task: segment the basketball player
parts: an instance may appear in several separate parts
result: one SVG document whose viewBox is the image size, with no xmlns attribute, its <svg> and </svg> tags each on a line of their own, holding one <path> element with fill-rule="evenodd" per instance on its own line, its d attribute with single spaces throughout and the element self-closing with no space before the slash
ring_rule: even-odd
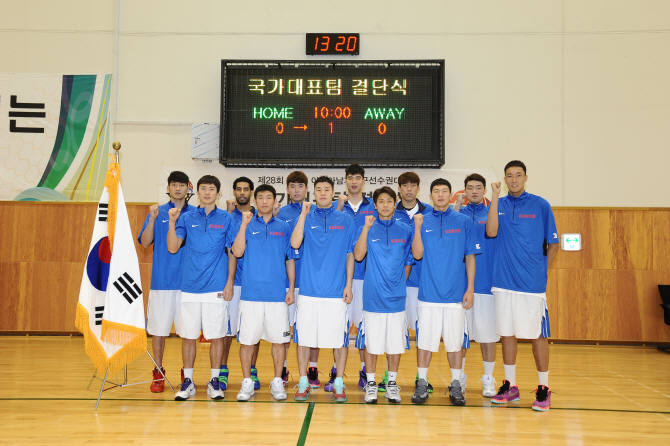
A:
<svg viewBox="0 0 670 446">
<path fill-rule="evenodd" d="M 363 195 L 363 191 L 365 184 L 365 171 L 359 164 L 352 164 L 345 169 L 345 182 L 347 190 L 347 195 L 339 195 L 337 209 L 353 217 L 357 230 L 363 226 L 367 216 L 376 215 L 374 203 Z M 353 300 L 349 305 L 350 325 L 358 328 L 362 320 L 363 310 L 363 289 L 366 264 L 365 257 L 362 261 L 356 261 L 352 288 L 353 292 Z M 363 390 L 367 384 L 364 350 L 360 348 L 359 352 L 361 364 L 358 387 Z M 336 364 L 331 371 L 331 379 L 323 390 L 332 391 L 332 384 L 336 375 Z"/>
<path fill-rule="evenodd" d="M 549 352 L 547 338 L 551 335 L 546 300 L 546 288 L 548 271 L 559 249 L 557 231 L 551 206 L 545 199 L 525 192 L 527 179 L 525 163 L 514 159 L 505 166 L 505 181 L 509 192 L 507 196 L 499 199 L 500 183 L 492 184 L 492 199 L 486 225 L 487 236 L 498 238 L 498 248 L 493 268 L 492 291 L 494 296 L 497 330 L 502 339 L 505 381 L 491 401 L 498 404 L 521 400 L 515 376 L 516 368 L 517 338 L 532 340 L 532 348 L 538 373 L 539 383 L 532 409 L 539 411 L 549 411 L 551 403 L 551 392 L 548 385 Z"/>
<path fill-rule="evenodd" d="M 334 354 L 337 366 L 337 376 L 333 384 L 334 402 L 343 402 L 347 400 L 346 389 L 342 379 L 346 365 L 349 328 L 347 305 L 353 299 L 352 288 L 355 261 L 353 253 L 355 240 L 355 225 L 352 218 L 336 209 L 332 202 L 334 195 L 334 183 L 330 178 L 323 176 L 316 179 L 314 187 L 317 208 L 310 212 L 311 203 L 305 202 L 298 222 L 292 234 L 291 243 L 294 249 L 298 249 L 304 243 L 301 271 L 300 297 L 297 306 L 294 339 L 297 344 L 300 378 L 294 398 L 298 401 L 308 400 L 311 390 L 307 376 L 307 370 L 310 353 L 310 348 L 335 348 Z"/>
<path fill-rule="evenodd" d="M 216 203 L 220 190 L 220 181 L 215 176 L 205 175 L 197 182 L 197 190 L 200 206 L 195 210 L 180 217 L 177 208 L 169 211 L 169 227 L 167 235 L 168 252 L 175 254 L 184 248 L 180 323 L 179 334 L 182 338 L 182 354 L 185 376 L 179 391 L 175 395 L 175 400 L 185 400 L 196 394 L 196 388 L 193 382 L 193 370 L 196 354 L 196 341 L 202 332 L 205 337 L 211 340 L 210 354 L 211 372 L 211 379 L 207 387 L 208 396 L 214 399 L 224 399 L 225 393 L 220 388 L 218 377 L 223 350 L 223 340 L 228 326 L 227 303 L 233 297 L 226 285 L 227 273 L 227 262 L 226 249 L 231 247 L 238 228 L 232 216 L 224 210 L 217 208 Z"/>
<path fill-rule="evenodd" d="M 414 258 L 423 258 L 423 262 L 419 285 L 417 335 L 417 360 L 419 380 L 412 398 L 412 403 L 423 404 L 428 397 L 427 372 L 433 353 L 438 352 L 442 337 L 451 370 L 451 383 L 448 389 L 451 403 L 455 405 L 465 405 L 466 401 L 459 380 L 462 370 L 462 347 L 469 345 L 465 311 L 473 305 L 476 263 L 475 256 L 482 251 L 472 221 L 467 217 L 450 209 L 451 185 L 447 180 L 440 178 L 432 181 L 430 189 L 434 210 L 428 215 L 415 214 L 415 231 L 412 248 Z"/>
<path fill-rule="evenodd" d="M 189 178 L 185 173 L 178 171 L 172 171 L 168 177 L 167 191 L 170 196 L 170 202 L 160 206 L 156 204 L 152 205 L 137 240 L 143 247 L 148 248 L 153 242 L 153 263 L 150 294 L 147 309 L 147 331 L 152 337 L 152 346 L 154 358 L 159 368 L 153 368 L 153 380 L 150 386 L 150 391 L 156 393 L 164 391 L 164 381 L 161 372 L 165 373 L 162 363 L 166 338 L 170 335 L 172 324 L 178 330 L 181 307 L 180 302 L 182 274 L 181 270 L 183 253 L 179 252 L 175 255 L 168 253 L 166 238 L 169 225 L 169 210 L 175 208 L 180 210 L 180 215 L 193 211 L 195 207 L 187 204 L 186 199 L 189 188 Z"/>
<path fill-rule="evenodd" d="M 388 364 L 388 382 L 386 386 L 385 396 L 391 403 L 401 403 L 399 388 L 396 383 L 401 354 L 409 347 L 409 336 L 405 314 L 406 282 L 414 262 L 411 249 L 413 234 L 411 227 L 393 218 L 397 197 L 395 192 L 387 185 L 374 191 L 373 198 L 378 214 L 378 219 L 371 215 L 365 217 L 365 223 L 357 232 L 357 241 L 354 252 L 357 261 L 367 260 L 364 281 L 363 319 L 360 324 L 355 346 L 365 351 L 366 376 L 365 399 L 366 403 L 376 403 L 378 388 L 375 379 L 377 356 L 386 353 Z"/>
<path fill-rule="evenodd" d="M 485 178 L 475 172 L 464 179 L 465 194 L 459 194 L 454 210 L 470 218 L 475 226 L 475 230 L 482 245 L 482 253 L 476 257 L 475 297 L 473 307 L 466 311 L 470 339 L 480 343 L 484 368 L 484 374 L 481 378 L 482 386 L 482 396 L 490 398 L 496 394 L 493 372 L 495 364 L 496 352 L 496 343 L 501 339 L 496 331 L 494 298 L 491 291 L 492 283 L 493 263 L 496 253 L 497 239 L 486 237 L 485 228 L 488 216 L 488 207 L 483 203 L 487 191 Z M 463 373 L 459 380 L 464 394 L 467 377 L 464 372 L 465 360 L 467 349 L 463 348 Z M 467 206 L 461 207 L 465 196 L 468 201 Z"/>
<path fill-rule="evenodd" d="M 308 192 L 308 177 L 301 171 L 293 171 L 286 177 L 287 191 L 287 195 L 292 203 L 281 208 L 278 213 L 277 218 L 283 220 L 289 224 L 291 234 L 295 227 L 302 211 L 302 205 Z M 296 256 L 295 263 L 296 276 L 295 283 L 295 302 L 289 306 L 289 318 L 291 327 L 295 327 L 295 310 L 299 295 L 301 260 L 303 252 L 303 246 L 301 246 Z M 311 349 L 309 366 L 307 375 L 309 384 L 312 388 L 316 388 L 320 387 L 319 373 L 317 363 L 318 361 L 319 349 L 315 348 Z M 286 361 L 282 372 L 282 380 L 286 386 L 288 382 L 289 372 L 288 373 Z M 290 344 L 290 342 L 286 344 L 287 357 Z M 286 286 L 286 290 L 288 293 L 289 284 L 287 279 Z"/>
<path fill-rule="evenodd" d="M 288 306 L 294 302 L 295 282 L 295 251 L 290 244 L 291 233 L 289 224 L 272 216 L 277 194 L 273 186 L 262 184 L 255 190 L 254 197 L 258 212 L 256 216 L 249 212 L 243 212 L 241 226 L 232 248 L 233 255 L 244 260 L 241 301 L 239 307 L 239 323 L 237 336 L 240 343 L 240 357 L 244 379 L 237 397 L 237 401 L 248 401 L 254 393 L 254 384 L 251 373 L 254 350 L 262 337 L 272 343 L 275 376 L 270 385 L 272 396 L 277 400 L 285 400 L 287 396 L 281 376 L 286 354 L 285 344 L 290 341 L 290 331 Z M 289 291 L 285 292 L 285 280 L 289 280 Z"/>
</svg>

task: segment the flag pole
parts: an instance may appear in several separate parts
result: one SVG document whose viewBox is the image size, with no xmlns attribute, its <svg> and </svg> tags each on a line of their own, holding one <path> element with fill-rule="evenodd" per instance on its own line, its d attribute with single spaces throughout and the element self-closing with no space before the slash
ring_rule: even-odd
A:
<svg viewBox="0 0 670 446">
<path fill-rule="evenodd" d="M 104 388 L 107 378 L 109 372 L 109 368 L 108 367 L 99 393 L 99 394 L 95 408 L 96 412 L 101 398 Z"/>
</svg>

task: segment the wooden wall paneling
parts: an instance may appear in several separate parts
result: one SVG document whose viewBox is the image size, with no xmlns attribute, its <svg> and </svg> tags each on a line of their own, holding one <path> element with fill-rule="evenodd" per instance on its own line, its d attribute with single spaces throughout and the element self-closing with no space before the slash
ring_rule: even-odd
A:
<svg viewBox="0 0 670 446">
<path fill-rule="evenodd" d="M 591 268 L 596 269 L 614 269 L 615 265 L 614 254 L 610 240 L 611 233 L 610 210 L 589 210 L 590 215 L 591 227 L 589 240 L 583 241 L 591 252 L 591 260 L 592 258 Z"/>
<path fill-rule="evenodd" d="M 42 204 L 34 206 L 34 212 L 39 215 L 40 219 L 48 224 L 40 225 L 38 232 L 38 241 L 35 248 L 34 261 L 43 262 L 82 262 L 86 260 L 93 230 L 94 223 L 97 216 L 97 204 L 74 205 Z"/>
<path fill-rule="evenodd" d="M 653 221 L 650 214 L 653 211 L 644 211 L 634 210 L 630 211 L 612 210 L 610 213 L 611 226 L 610 239 L 614 256 L 615 264 L 615 269 L 635 269 L 640 270 L 651 269 L 652 263 L 652 247 Z"/>
<path fill-rule="evenodd" d="M 130 205 L 128 208 L 128 212 L 131 229 L 134 239 L 139 261 L 141 263 L 151 263 L 153 254 L 153 245 L 148 248 L 143 248 L 136 239 L 138 237 L 147 215 L 149 211 L 149 205 Z"/>
<path fill-rule="evenodd" d="M 670 327 L 664 323 L 664 312 L 660 305 L 662 301 L 658 289 L 658 285 L 670 284 L 670 270 L 664 271 L 644 271 L 640 272 L 641 279 L 639 283 L 640 293 L 643 297 L 642 301 L 643 305 L 641 312 L 643 319 L 643 340 L 653 342 L 670 342 Z"/>
<path fill-rule="evenodd" d="M 14 248 L 14 244 L 13 240 L 14 236 L 14 231 L 17 209 L 14 207 L 6 205 L 0 202 L 0 216 L 2 220 L 2 226 L 0 229 L 0 261 L 11 261 L 12 257 L 12 252 Z"/>
<path fill-rule="evenodd" d="M 37 226 L 43 224 L 52 224 L 46 221 L 41 222 L 35 218 L 34 212 L 26 212 L 25 208 L 15 205 L 8 208 L 9 212 L 13 214 L 13 222 L 10 243 L 12 247 L 9 257 L 2 260 L 18 262 L 30 262 L 34 260 L 34 252 Z"/>
<path fill-rule="evenodd" d="M 20 263 L 16 262 L 0 262 L 0 279 L 2 294 L 0 297 L 0 329 L 5 330 L 17 330 L 21 325 L 18 320 L 18 311 L 21 297 L 20 292 L 20 285 L 21 281 L 20 274 Z"/>
<path fill-rule="evenodd" d="M 592 215 L 590 211 L 578 210 L 556 210 L 554 213 L 559 236 L 564 233 L 580 233 L 582 237 L 582 250 L 578 251 L 568 252 L 560 250 L 552 267 L 562 269 L 568 268 L 579 269 L 586 269 L 591 268 L 593 263 L 592 256 L 594 243 L 592 235 Z"/>
<path fill-rule="evenodd" d="M 640 272 L 631 270 L 618 270 L 614 272 L 615 276 L 613 295 L 604 303 L 607 310 L 603 315 L 602 319 L 608 322 L 612 313 L 617 312 L 616 323 L 613 316 L 611 322 L 615 329 L 611 335 L 615 339 L 626 341 L 643 341 L 642 325 L 643 323 L 642 318 L 638 283 L 641 279 Z"/>
<path fill-rule="evenodd" d="M 547 293 L 547 305 L 549 313 L 549 317 L 551 332 L 553 338 L 559 338 L 561 333 L 565 333 L 564 327 L 560 325 L 561 321 L 560 316 L 563 312 L 562 302 L 559 297 L 558 282 L 559 284 L 559 270 L 552 268 L 548 276 L 546 295 Z"/>
<path fill-rule="evenodd" d="M 670 270 L 670 211 L 659 211 L 650 212 L 653 222 L 653 270 Z"/>
</svg>

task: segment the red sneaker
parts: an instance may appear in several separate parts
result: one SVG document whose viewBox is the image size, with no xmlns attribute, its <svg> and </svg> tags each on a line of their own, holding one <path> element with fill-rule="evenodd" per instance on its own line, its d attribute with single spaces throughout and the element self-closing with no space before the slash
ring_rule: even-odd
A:
<svg viewBox="0 0 670 446">
<path fill-rule="evenodd" d="M 153 372 L 153 381 L 150 386 L 150 391 L 154 393 L 160 393 L 164 391 L 164 381 L 163 376 L 161 372 L 166 373 L 163 367 L 160 372 L 156 367 L 154 368 Z"/>
</svg>

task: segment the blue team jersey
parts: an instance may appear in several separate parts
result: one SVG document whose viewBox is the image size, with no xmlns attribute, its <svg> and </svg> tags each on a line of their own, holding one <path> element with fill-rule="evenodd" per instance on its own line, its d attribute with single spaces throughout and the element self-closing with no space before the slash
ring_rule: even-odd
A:
<svg viewBox="0 0 670 446">
<path fill-rule="evenodd" d="M 307 215 L 305 220 L 301 274 L 300 295 L 322 298 L 342 298 L 344 289 L 346 285 L 346 259 L 348 253 L 353 253 L 355 242 L 355 227 L 353 219 L 349 216 L 339 211 L 334 207 L 322 209 L 316 208 Z"/>
<path fill-rule="evenodd" d="M 234 286 L 241 286 L 242 282 L 243 262 L 243 257 L 237 259 L 237 263 L 235 276 L 234 281 Z M 238 227 L 241 223 L 242 219 L 242 213 L 236 207 L 233 211 L 232 215 L 237 223 Z M 256 209 L 252 207 L 251 211 L 256 218 L 257 213 Z"/>
<path fill-rule="evenodd" d="M 215 292 L 222 292 L 226 284 L 228 276 L 228 259 L 225 248 L 231 248 L 239 228 L 232 216 L 226 211 L 216 208 L 206 216 L 204 208 L 198 207 L 192 212 L 186 214 L 179 218 L 175 228 L 177 236 L 184 240 L 184 250 L 182 284 L 181 290 L 188 293 L 199 294 Z"/>
<path fill-rule="evenodd" d="M 440 303 L 460 303 L 467 288 L 467 277 L 465 261 L 465 255 L 482 253 L 481 246 L 471 219 L 449 208 L 444 212 L 434 210 L 425 216 L 421 230 L 421 235 L 424 248 L 423 263 L 419 284 L 418 300 L 425 302 Z"/>
<path fill-rule="evenodd" d="M 295 250 L 290 247 L 291 229 L 289 224 L 273 217 L 266 224 L 263 217 L 257 216 L 251 220 L 245 231 L 246 246 L 243 258 L 244 265 L 242 277 L 242 283 L 241 300 L 264 302 L 284 302 L 286 294 L 285 283 L 288 278 L 286 270 L 286 260 L 295 258 Z"/>
<path fill-rule="evenodd" d="M 397 221 L 392 217 L 390 221 L 375 220 L 367 235 L 367 267 L 365 271 L 363 290 L 363 310 L 368 312 L 383 313 L 395 313 L 405 311 L 406 289 L 406 277 L 404 265 L 414 265 L 411 249 L 413 237 L 413 229 L 404 223 Z M 357 242 L 363 231 L 363 226 L 357 230 L 356 240 Z"/>
<path fill-rule="evenodd" d="M 394 216 L 396 221 L 400 221 L 414 228 L 414 223 L 413 218 L 410 218 L 406 210 L 402 205 L 402 202 L 398 202 Z M 407 287 L 413 287 L 415 288 L 419 286 L 419 280 L 421 272 L 421 267 L 422 261 L 418 260 L 414 265 L 407 281 Z M 418 213 L 425 215 L 433 211 L 432 206 L 423 203 L 417 200 L 419 207 Z"/>
<path fill-rule="evenodd" d="M 360 228 L 364 225 L 366 216 L 378 216 L 375 206 L 372 201 L 365 197 L 364 197 L 358 208 L 358 212 L 355 212 L 348 201 L 346 202 L 342 211 L 353 218 L 356 228 Z M 359 280 L 363 280 L 365 275 L 366 265 L 366 258 L 363 261 L 355 263 L 354 279 Z"/>
<path fill-rule="evenodd" d="M 290 232 L 289 237 L 291 235 L 296 225 L 302 211 L 302 203 L 292 203 L 281 208 L 276 218 L 284 221 L 290 225 Z M 301 246 L 299 250 L 295 250 L 295 266 L 296 272 L 295 287 L 297 290 L 300 286 L 301 268 L 302 259 L 301 258 L 303 251 L 303 246 Z M 288 277 L 286 283 L 286 288 L 289 288 Z"/>
<path fill-rule="evenodd" d="M 491 295 L 493 268 L 497 247 L 497 238 L 489 238 L 486 234 L 485 228 L 488 217 L 489 208 L 483 203 L 476 205 L 468 204 L 467 206 L 460 209 L 460 213 L 470 218 L 474 225 L 478 237 L 481 243 L 482 251 L 481 255 L 476 257 L 475 293 Z"/>
<path fill-rule="evenodd" d="M 169 202 L 160 206 L 158 216 L 154 222 L 153 257 L 151 284 L 151 290 L 180 290 L 182 281 L 182 271 L 183 251 L 181 250 L 175 254 L 171 254 L 167 248 L 167 234 L 169 227 L 169 210 L 175 207 L 174 203 Z M 186 204 L 182 209 L 179 218 L 197 208 L 193 206 Z M 138 241 L 141 245 L 141 238 L 143 233 L 148 226 L 150 214 L 148 214 L 138 237 Z"/>
<path fill-rule="evenodd" d="M 546 244 L 553 244 L 558 243 L 557 230 L 552 209 L 549 203 L 544 199 L 538 196 L 530 194 L 524 191 L 518 198 L 508 195 L 499 199 L 498 204 L 499 219 L 498 240 L 498 248 L 493 271 L 493 287 L 514 291 L 532 293 L 546 293 L 547 275 L 548 269 L 546 251 Z"/>
</svg>

